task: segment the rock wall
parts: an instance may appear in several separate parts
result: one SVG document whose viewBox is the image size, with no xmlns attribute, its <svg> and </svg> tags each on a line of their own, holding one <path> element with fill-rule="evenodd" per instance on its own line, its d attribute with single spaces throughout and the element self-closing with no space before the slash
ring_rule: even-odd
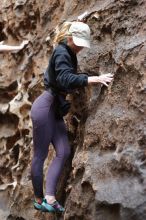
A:
<svg viewBox="0 0 146 220">
<path fill-rule="evenodd" d="M 28 39 L 29 43 L 24 49 L 18 52 L 0 54 L 0 150 L 1 157 L 0 164 L 0 220 L 48 220 L 52 219 L 77 220 L 146 220 L 146 101 L 145 97 L 146 91 L 146 0 L 100 0 L 70 1 L 44 0 L 40 1 L 34 0 L 0 0 L 0 40 L 12 45 L 18 44 L 24 39 Z M 90 50 L 81 52 L 78 58 L 80 71 L 85 71 L 92 75 L 96 75 L 108 72 L 114 73 L 114 81 L 108 88 L 95 86 L 78 91 L 72 96 L 72 110 L 65 120 L 68 126 L 70 142 L 72 147 L 72 155 L 64 171 L 58 187 L 58 197 L 65 206 L 66 210 L 64 216 L 39 213 L 33 209 L 32 202 L 33 195 L 30 174 L 30 166 L 32 154 L 32 127 L 30 117 L 31 104 L 43 89 L 43 82 L 42 77 L 52 50 L 52 38 L 56 25 L 65 20 L 73 20 L 87 9 L 89 13 L 87 21 L 91 29 L 92 35 L 92 46 Z M 52 150 L 45 168 L 52 158 Z"/>
</svg>

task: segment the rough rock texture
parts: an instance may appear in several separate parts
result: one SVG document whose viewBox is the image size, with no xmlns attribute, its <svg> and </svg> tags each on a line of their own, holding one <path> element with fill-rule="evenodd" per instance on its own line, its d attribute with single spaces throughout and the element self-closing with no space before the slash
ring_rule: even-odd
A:
<svg viewBox="0 0 146 220">
<path fill-rule="evenodd" d="M 1 156 L 0 165 L 0 220 L 48 220 L 52 219 L 79 220 L 146 220 L 146 97 L 146 0 L 100 0 L 70 1 L 44 0 L 40 1 L 34 0 L 0 0 L 0 41 L 10 44 L 18 44 L 24 39 L 29 39 L 29 45 L 18 53 L 0 53 L 0 152 Z M 90 75 L 109 72 L 114 73 L 114 81 L 108 88 L 97 86 L 76 92 L 71 98 L 73 103 L 71 112 L 66 119 L 69 131 L 69 135 L 72 148 L 72 155 L 64 171 L 58 187 L 58 197 L 65 206 L 66 210 L 64 216 L 56 216 L 49 214 L 42 214 L 34 210 L 32 206 L 33 195 L 30 176 L 30 163 L 32 155 L 32 127 L 29 114 L 32 102 L 43 91 L 42 75 L 47 65 L 52 48 L 52 38 L 56 25 L 64 20 L 71 20 L 86 10 L 90 11 L 87 21 L 91 28 L 92 34 L 92 46 L 91 50 L 79 54 L 80 71 L 87 71 Z M 46 167 L 52 157 L 53 152 L 51 151 Z"/>
</svg>

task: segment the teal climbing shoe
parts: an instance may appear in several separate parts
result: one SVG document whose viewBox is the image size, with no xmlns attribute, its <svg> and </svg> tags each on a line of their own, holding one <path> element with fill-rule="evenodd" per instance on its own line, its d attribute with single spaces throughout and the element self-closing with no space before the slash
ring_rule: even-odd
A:
<svg viewBox="0 0 146 220">
<path fill-rule="evenodd" d="M 35 209 L 40 211 L 44 212 L 48 211 L 42 206 L 42 202 L 41 204 L 34 200 L 33 204 Z"/>
<path fill-rule="evenodd" d="M 42 205 L 43 209 L 47 211 L 48 212 L 63 212 L 66 210 L 56 201 L 52 204 L 48 204 L 46 199 L 43 199 L 43 201 L 41 205 Z"/>
</svg>

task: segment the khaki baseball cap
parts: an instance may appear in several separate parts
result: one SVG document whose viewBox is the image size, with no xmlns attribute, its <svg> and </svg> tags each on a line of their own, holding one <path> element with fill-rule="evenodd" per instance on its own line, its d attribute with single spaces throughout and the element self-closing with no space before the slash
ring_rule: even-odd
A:
<svg viewBox="0 0 146 220">
<path fill-rule="evenodd" d="M 72 22 L 72 23 L 69 29 L 69 32 L 72 36 L 74 44 L 77 46 L 85 47 L 90 48 L 90 29 L 88 25 L 82 22 Z"/>
</svg>

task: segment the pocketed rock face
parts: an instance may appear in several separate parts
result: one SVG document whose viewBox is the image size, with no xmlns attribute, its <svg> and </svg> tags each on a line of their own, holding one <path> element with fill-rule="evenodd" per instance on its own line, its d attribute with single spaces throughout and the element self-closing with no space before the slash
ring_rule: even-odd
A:
<svg viewBox="0 0 146 220">
<path fill-rule="evenodd" d="M 0 219 L 5 220 L 42 220 L 58 219 L 71 220 L 142 220 L 146 219 L 146 135 L 146 35 L 146 16 L 145 12 L 146 0 L 133 0 L 71 1 L 52 1 L 18 0 L 4 1 L 0 0 L 0 41 L 10 44 L 18 44 L 24 39 L 29 39 L 29 44 L 22 50 L 18 52 L 0 54 L 0 152 L 1 156 L 0 167 Z M 91 50 L 81 52 L 78 58 L 81 71 L 94 75 L 110 72 L 114 73 L 114 80 L 108 88 L 97 86 L 89 87 L 84 90 L 78 91 L 72 96 L 73 104 L 71 112 L 66 119 L 69 130 L 69 135 L 72 148 L 72 169 L 69 161 L 63 174 L 58 188 L 59 192 L 58 196 L 64 204 L 66 209 L 64 216 L 56 216 L 49 214 L 42 214 L 34 210 L 32 206 L 33 193 L 30 176 L 30 166 L 32 154 L 32 126 L 30 118 L 30 112 L 31 104 L 43 89 L 42 75 L 47 65 L 52 49 L 52 38 L 56 25 L 65 19 L 69 20 L 76 19 L 76 16 L 86 11 L 89 10 L 87 21 L 91 28 L 92 37 L 92 45 Z M 50 155 L 48 162 L 52 159 Z"/>
</svg>

